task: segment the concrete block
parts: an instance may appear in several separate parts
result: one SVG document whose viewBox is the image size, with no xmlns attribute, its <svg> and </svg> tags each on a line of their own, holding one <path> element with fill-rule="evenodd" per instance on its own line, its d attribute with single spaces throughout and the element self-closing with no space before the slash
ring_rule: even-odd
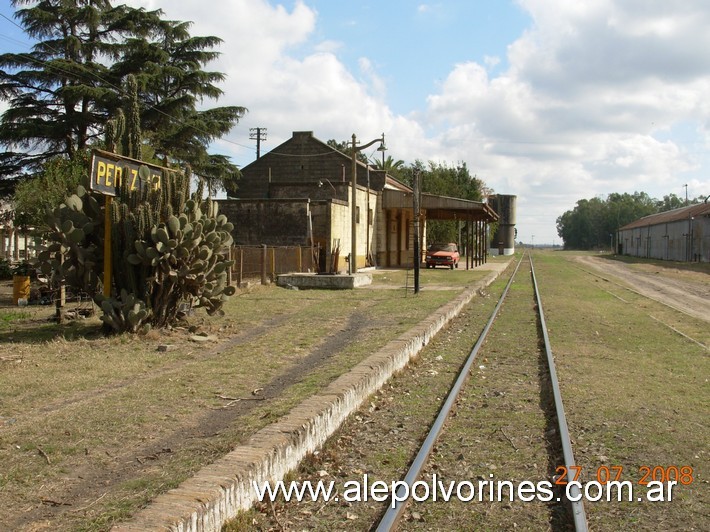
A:
<svg viewBox="0 0 710 532">
<path fill-rule="evenodd" d="M 324 275 L 311 273 L 297 273 L 277 275 L 277 285 L 283 287 L 289 288 L 294 287 L 300 289 L 352 289 L 371 284 L 373 276 L 369 273 L 359 272 L 354 274 L 328 274 Z"/>
</svg>

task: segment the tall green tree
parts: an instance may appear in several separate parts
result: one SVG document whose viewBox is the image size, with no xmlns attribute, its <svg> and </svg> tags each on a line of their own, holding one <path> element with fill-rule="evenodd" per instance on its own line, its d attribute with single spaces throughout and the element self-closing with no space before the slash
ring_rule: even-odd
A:
<svg viewBox="0 0 710 532">
<path fill-rule="evenodd" d="M 476 176 L 471 174 L 465 162 L 461 162 L 453 165 L 445 163 L 430 161 L 426 164 L 418 160 L 413 164 L 404 168 L 401 173 L 402 181 L 410 186 L 413 182 L 413 174 L 416 169 L 420 172 L 420 176 L 422 192 L 477 201 L 482 199 L 485 186 L 482 180 Z"/>
<path fill-rule="evenodd" d="M 121 40 L 130 35 L 146 38 L 159 19 L 159 11 L 148 12 L 123 6 L 113 7 L 108 0 L 11 0 L 12 7 L 18 8 L 15 16 L 26 32 L 36 43 L 30 52 L 0 54 L 0 97 L 10 103 L 0 122 L 0 142 L 7 150 L 0 155 L 0 177 L 35 171 L 44 161 L 60 155 L 70 158 L 86 148 L 101 135 L 108 111 L 112 107 L 119 89 L 111 80 L 111 63 L 118 59 L 122 50 Z"/>
<path fill-rule="evenodd" d="M 663 212 L 673 210 L 682 207 L 686 205 L 685 200 L 681 199 L 676 194 L 670 193 L 672 194 L 664 195 L 663 199 L 656 202 L 659 212 Z"/>
<path fill-rule="evenodd" d="M 189 164 L 194 171 L 208 182 L 212 191 L 239 178 L 239 170 L 226 156 L 207 153 L 209 144 L 229 132 L 248 110 L 242 106 L 228 106 L 198 109 L 207 99 L 218 100 L 224 93 L 216 84 L 226 79 L 223 73 L 203 69 L 220 54 L 212 49 L 223 42 L 219 37 L 192 37 L 189 32 L 191 22 L 168 21 L 162 20 L 154 33 L 154 39 L 150 42 L 137 38 L 126 40 L 124 56 L 112 69 L 119 75 L 135 72 L 143 108 L 142 123 L 145 137 L 159 159 L 167 166 L 175 164 Z"/>
<path fill-rule="evenodd" d="M 570 249 L 608 249 L 618 228 L 642 217 L 658 212 L 658 202 L 643 192 L 636 192 L 632 194 L 611 193 L 606 199 L 597 197 L 589 199 L 582 199 L 578 201 L 573 209 L 564 213 L 557 220 L 557 233 L 563 239 L 565 248 Z"/>
<path fill-rule="evenodd" d="M 418 171 L 420 176 L 420 186 L 422 192 L 474 201 L 481 201 L 483 194 L 484 182 L 474 175 L 471 175 L 465 162 L 452 165 L 430 161 L 426 165 L 421 161 L 417 160 L 414 164 L 404 168 L 400 176 L 403 182 L 411 186 L 413 182 L 414 172 Z M 458 242 L 458 223 L 453 220 L 432 220 L 427 222 L 427 242 L 433 243 Z"/>
<path fill-rule="evenodd" d="M 48 210 L 53 209 L 58 205 L 80 185 L 84 183 L 86 179 L 89 156 L 88 152 L 84 151 L 72 159 L 57 157 L 44 162 L 38 174 L 32 177 L 21 180 L 16 186 L 13 200 L 15 225 L 21 227 L 33 227 L 38 231 L 43 232 L 49 229 L 46 220 L 46 214 Z"/>
<path fill-rule="evenodd" d="M 0 120 L 0 142 L 7 150 L 0 154 L 0 178 L 36 171 L 43 161 L 58 156 L 73 158 L 77 152 L 100 142 L 107 122 L 125 103 L 128 94 L 122 87 L 127 75 L 134 74 L 138 96 L 136 107 L 143 135 L 154 147 L 156 155 L 167 163 L 189 163 L 195 171 L 209 180 L 234 179 L 239 170 L 224 156 L 213 156 L 207 153 L 207 145 L 229 131 L 247 110 L 241 107 L 222 107 L 197 110 L 206 98 L 217 99 L 223 93 L 215 84 L 223 79 L 223 74 L 204 71 L 203 67 L 218 55 L 210 49 L 221 42 L 217 37 L 193 37 L 189 35 L 189 23 L 163 20 L 161 10 L 148 11 L 122 5 L 114 7 L 110 0 L 11 0 L 18 20 L 30 37 L 37 41 L 30 53 L 0 54 L 0 98 L 9 102 L 10 107 Z"/>
</svg>

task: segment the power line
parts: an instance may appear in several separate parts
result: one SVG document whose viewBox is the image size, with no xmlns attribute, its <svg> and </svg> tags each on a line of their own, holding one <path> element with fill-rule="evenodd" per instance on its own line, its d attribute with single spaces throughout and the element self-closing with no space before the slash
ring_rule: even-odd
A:
<svg viewBox="0 0 710 532">
<path fill-rule="evenodd" d="M 25 42 L 5 34 L 0 34 L 0 38 L 1 38 L 15 44 L 24 46 L 28 44 Z M 0 16 L 2 16 L 1 13 Z"/>
<path fill-rule="evenodd" d="M 4 18 L 5 19 L 18 28 L 24 33 L 25 31 L 25 29 L 14 21 L 2 13 L 0 13 L 0 17 Z"/>
</svg>

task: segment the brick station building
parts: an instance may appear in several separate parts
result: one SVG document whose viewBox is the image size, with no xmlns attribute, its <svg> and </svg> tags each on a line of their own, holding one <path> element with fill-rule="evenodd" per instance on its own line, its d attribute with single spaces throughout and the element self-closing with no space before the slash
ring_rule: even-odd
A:
<svg viewBox="0 0 710 532">
<path fill-rule="evenodd" d="M 352 158 L 314 137 L 311 131 L 296 131 L 288 140 L 243 168 L 235 197 L 220 201 L 220 209 L 235 226 L 233 234 L 236 245 L 311 246 L 320 248 L 320 271 L 326 271 L 332 255 L 337 250 L 341 257 L 347 257 L 351 249 L 352 219 L 351 203 L 352 193 Z M 413 265 L 413 190 L 385 172 L 356 161 L 356 269 L 369 266 L 390 267 L 404 267 Z M 470 224 L 466 234 L 471 235 L 471 244 L 477 263 L 485 262 L 487 223 L 497 220 L 497 214 L 486 203 L 426 194 L 421 194 L 420 250 L 426 249 L 425 232 L 426 219 L 454 219 Z M 340 260 L 338 272 L 347 271 L 347 262 Z"/>
</svg>

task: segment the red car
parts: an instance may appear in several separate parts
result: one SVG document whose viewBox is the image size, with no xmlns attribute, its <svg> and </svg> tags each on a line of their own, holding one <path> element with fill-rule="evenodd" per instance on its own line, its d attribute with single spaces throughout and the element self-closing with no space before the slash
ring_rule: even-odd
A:
<svg viewBox="0 0 710 532">
<path fill-rule="evenodd" d="M 428 247 L 426 255 L 426 268 L 434 268 L 441 265 L 450 267 L 451 269 L 458 268 L 459 261 L 460 257 L 456 243 L 448 243 L 446 244 L 433 244 Z"/>
</svg>

